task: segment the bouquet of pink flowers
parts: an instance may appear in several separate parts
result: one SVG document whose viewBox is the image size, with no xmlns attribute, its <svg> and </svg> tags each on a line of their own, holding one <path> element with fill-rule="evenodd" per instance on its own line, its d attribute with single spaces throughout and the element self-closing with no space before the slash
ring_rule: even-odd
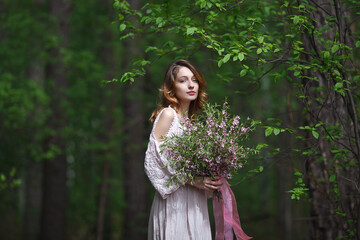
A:
<svg viewBox="0 0 360 240">
<path fill-rule="evenodd" d="M 162 146 L 162 151 L 166 154 L 169 161 L 168 165 L 175 173 L 169 183 L 173 182 L 177 183 L 180 182 L 184 183 L 188 180 L 192 180 L 199 176 L 219 177 L 222 184 L 220 189 L 217 193 L 218 198 L 213 198 L 213 206 L 216 230 L 215 239 L 233 239 L 233 230 L 238 240 L 247 240 L 252 238 L 245 234 L 241 227 L 237 209 L 236 199 L 226 179 L 230 179 L 233 173 L 240 169 L 246 161 L 249 155 L 256 152 L 256 150 L 243 146 L 244 140 L 248 137 L 248 133 L 254 129 L 258 122 L 248 119 L 241 123 L 239 116 L 230 116 L 227 111 L 230 107 L 226 101 L 221 108 L 217 105 L 213 105 L 207 104 L 204 109 L 204 114 L 185 119 L 182 125 L 183 129 L 183 134 L 179 136 L 174 135 L 166 138 Z"/>
<path fill-rule="evenodd" d="M 229 106 L 226 101 L 222 106 L 206 104 L 203 113 L 190 119 L 186 118 L 182 125 L 184 133 L 180 136 L 170 136 L 165 139 L 162 148 L 162 152 L 166 153 L 169 160 L 169 166 L 177 172 L 172 176 L 172 181 L 177 182 L 184 182 L 187 180 L 193 180 L 198 176 L 222 177 L 230 179 L 235 172 L 242 167 L 251 153 L 255 153 L 257 151 L 243 145 L 244 141 L 248 136 L 249 132 L 254 129 L 256 122 L 248 118 L 245 122 L 240 122 L 240 116 L 231 116 L 228 112 Z"/>
</svg>

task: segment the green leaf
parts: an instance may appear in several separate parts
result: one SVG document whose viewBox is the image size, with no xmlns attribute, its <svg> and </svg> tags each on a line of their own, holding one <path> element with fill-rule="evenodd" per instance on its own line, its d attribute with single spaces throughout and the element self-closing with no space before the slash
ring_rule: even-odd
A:
<svg viewBox="0 0 360 240">
<path fill-rule="evenodd" d="M 259 143 L 256 147 L 256 150 L 261 150 L 263 148 L 268 146 L 268 145 L 263 143 Z"/>
<path fill-rule="evenodd" d="M 296 24 L 300 23 L 299 22 L 299 18 L 300 20 L 299 16 L 295 16 L 293 19 L 293 23 Z"/>
<path fill-rule="evenodd" d="M 9 177 L 14 177 L 16 173 L 16 169 L 14 168 L 12 168 L 9 175 L 11 176 Z"/>
<path fill-rule="evenodd" d="M 274 135 L 278 135 L 280 133 L 280 129 L 276 128 L 273 130 L 274 134 Z"/>
<path fill-rule="evenodd" d="M 224 63 L 228 62 L 231 56 L 231 54 L 226 54 L 224 58 L 223 59 L 223 63 Z"/>
<path fill-rule="evenodd" d="M 273 128 L 269 127 L 265 130 L 265 135 L 266 137 L 270 135 L 271 135 L 272 131 L 273 133 Z"/>
<path fill-rule="evenodd" d="M 336 209 L 336 214 L 340 215 L 344 217 L 346 217 L 346 213 L 345 213 L 338 209 Z"/>
<path fill-rule="evenodd" d="M 287 69 L 291 71 L 292 71 L 298 68 L 298 66 L 296 65 L 292 65 L 292 66 Z"/>
<path fill-rule="evenodd" d="M 314 138 L 318 139 L 319 137 L 319 133 L 317 131 L 313 130 L 312 133 L 312 134 L 314 137 Z"/>
<path fill-rule="evenodd" d="M 356 47 L 360 47 L 360 41 L 357 41 L 355 44 Z"/>
<path fill-rule="evenodd" d="M 148 17 L 146 17 L 142 18 L 146 20 L 145 21 L 144 20 L 145 24 L 149 24 L 152 20 L 152 18 Z"/>
<path fill-rule="evenodd" d="M 223 59 L 222 59 L 218 61 L 218 67 L 220 68 L 221 67 L 223 63 Z"/>
<path fill-rule="evenodd" d="M 17 179 L 13 180 L 13 181 L 11 185 L 13 186 L 11 187 L 19 186 L 21 184 L 21 180 L 20 179 Z"/>
<path fill-rule="evenodd" d="M 325 51 L 324 54 L 324 58 L 327 59 L 330 57 L 330 52 L 329 51 Z"/>
<path fill-rule="evenodd" d="M 263 50 L 261 49 L 263 48 L 258 48 L 257 50 L 257 54 L 261 54 Z"/>
<path fill-rule="evenodd" d="M 120 40 L 122 40 L 130 37 L 134 37 L 134 33 L 131 32 L 127 34 L 121 37 L 120 36 Z"/>
<path fill-rule="evenodd" d="M 222 48 L 218 50 L 218 55 L 221 56 L 222 55 L 222 51 L 223 53 L 225 49 L 223 48 Z"/>
<path fill-rule="evenodd" d="M 141 66 L 142 67 L 151 63 L 150 61 L 143 59 L 139 59 L 135 61 L 134 61 L 133 65 L 136 66 Z"/>
<path fill-rule="evenodd" d="M 247 69 L 243 69 L 242 71 L 241 69 L 240 76 L 242 77 L 246 75 L 248 71 Z"/>
<path fill-rule="evenodd" d="M 339 71 L 335 69 L 336 70 L 333 70 L 336 75 L 339 76 L 340 76 L 340 72 Z"/>
<path fill-rule="evenodd" d="M 264 38 L 265 37 L 262 36 L 258 37 L 258 39 L 259 43 L 263 43 Z"/>
<path fill-rule="evenodd" d="M 153 50 L 157 50 L 159 48 L 152 46 L 150 46 L 146 48 L 145 53 L 146 53 Z"/>
<path fill-rule="evenodd" d="M 121 24 L 119 28 L 120 32 L 124 31 L 126 28 L 126 24 L 122 23 L 124 24 Z"/>
<path fill-rule="evenodd" d="M 335 84 L 335 89 L 337 90 L 343 88 L 343 83 L 339 82 Z"/>
<path fill-rule="evenodd" d="M 124 19 L 124 15 L 123 15 L 119 13 L 118 16 L 118 20 L 120 21 Z"/>
<path fill-rule="evenodd" d="M 197 29 L 197 27 L 191 27 L 187 28 L 186 34 L 189 35 L 193 35 L 194 33 Z"/>
<path fill-rule="evenodd" d="M 334 182 L 336 178 L 336 175 L 334 174 L 330 176 L 329 180 L 330 182 Z"/>
<path fill-rule="evenodd" d="M 332 46 L 331 50 L 334 54 L 339 48 L 339 45 L 335 45 L 333 46 Z"/>
<path fill-rule="evenodd" d="M 239 60 L 242 61 L 243 61 L 245 56 L 244 55 L 243 53 L 239 53 L 238 56 Z"/>
<path fill-rule="evenodd" d="M 316 124 L 315 127 L 318 127 L 325 124 L 326 123 L 320 122 Z"/>
<path fill-rule="evenodd" d="M 163 22 L 163 17 L 160 17 L 156 18 L 156 22 L 155 20 L 156 24 L 159 24 Z"/>
</svg>

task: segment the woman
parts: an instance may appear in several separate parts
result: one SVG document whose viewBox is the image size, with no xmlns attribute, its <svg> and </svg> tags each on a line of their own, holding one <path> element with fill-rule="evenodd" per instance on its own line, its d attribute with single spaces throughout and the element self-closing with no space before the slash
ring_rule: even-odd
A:
<svg viewBox="0 0 360 240">
<path fill-rule="evenodd" d="M 211 239 L 211 233 L 207 205 L 207 198 L 213 190 L 219 190 L 221 186 L 221 182 L 207 177 L 196 178 L 194 182 L 189 181 L 185 184 L 181 182 L 169 184 L 171 177 L 174 173 L 173 169 L 165 167 L 168 161 L 164 155 L 160 153 L 160 147 L 164 137 L 174 134 L 178 135 L 182 133 L 180 122 L 187 114 L 192 115 L 202 108 L 203 104 L 207 101 L 207 95 L 204 91 L 206 87 L 206 83 L 202 75 L 192 64 L 185 60 L 178 60 L 170 65 L 166 73 L 163 84 L 160 90 L 161 94 L 161 102 L 150 118 L 153 123 L 153 128 L 151 133 L 145 160 L 145 171 L 156 191 L 150 215 L 148 230 L 148 239 L 184 240 L 189 239 L 201 240 L 202 239 L 207 240 Z"/>
</svg>

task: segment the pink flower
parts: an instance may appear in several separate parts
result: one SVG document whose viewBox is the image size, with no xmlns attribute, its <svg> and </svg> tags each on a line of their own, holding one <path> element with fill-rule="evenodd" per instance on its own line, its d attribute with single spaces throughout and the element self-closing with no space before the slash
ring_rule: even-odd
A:
<svg viewBox="0 0 360 240">
<path fill-rule="evenodd" d="M 248 133 L 250 129 L 248 128 L 242 127 L 241 129 L 241 133 L 244 134 Z"/>
</svg>

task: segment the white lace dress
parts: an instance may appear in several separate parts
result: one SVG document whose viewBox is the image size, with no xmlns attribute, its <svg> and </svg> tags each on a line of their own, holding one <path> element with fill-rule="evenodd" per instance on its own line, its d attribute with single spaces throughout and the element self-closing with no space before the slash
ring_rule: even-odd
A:
<svg viewBox="0 0 360 240">
<path fill-rule="evenodd" d="M 162 113 L 162 110 L 157 117 L 154 123 L 145 157 L 145 171 L 156 191 L 151 210 L 148 229 L 148 240 L 185 240 L 189 239 L 198 240 L 207 240 L 211 239 L 211 234 L 207 204 L 207 195 L 206 191 L 198 189 L 189 185 L 174 184 L 167 187 L 172 175 L 172 170 L 164 167 L 168 161 L 163 154 L 160 154 L 160 143 L 155 139 L 154 132 L 155 127 L 159 118 Z M 175 110 L 170 107 L 175 115 L 167 136 L 174 134 L 178 135 L 182 133 L 180 122 Z"/>
</svg>

